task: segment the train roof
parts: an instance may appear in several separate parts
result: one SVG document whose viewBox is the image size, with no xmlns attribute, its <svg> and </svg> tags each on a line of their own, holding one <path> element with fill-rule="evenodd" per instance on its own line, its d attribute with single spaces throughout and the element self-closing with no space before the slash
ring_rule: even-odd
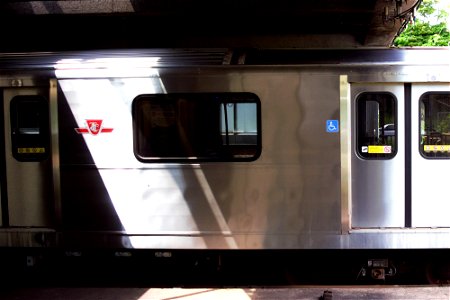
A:
<svg viewBox="0 0 450 300">
<path fill-rule="evenodd" d="M 412 65 L 437 65 L 450 64 L 450 48 L 443 47 L 441 48 L 384 48 L 362 49 L 227 49 L 223 48 L 201 49 L 134 49 L 54 52 L 38 52 L 4 53 L 0 54 L 0 69 L 6 70 L 19 69 L 53 69 L 57 66 L 75 67 L 77 65 L 81 65 L 101 68 L 107 64 L 124 62 L 137 67 L 143 66 L 160 67 L 216 66 L 231 65 L 249 65 L 254 66 L 277 65 L 387 65 L 407 64 Z"/>
</svg>

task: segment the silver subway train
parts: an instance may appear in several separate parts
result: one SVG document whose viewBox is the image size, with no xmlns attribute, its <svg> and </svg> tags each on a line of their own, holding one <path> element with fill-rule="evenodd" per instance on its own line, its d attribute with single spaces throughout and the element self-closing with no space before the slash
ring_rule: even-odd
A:
<svg viewBox="0 0 450 300">
<path fill-rule="evenodd" d="M 450 194 L 444 189 L 450 182 L 450 49 L 414 49 L 305 49 L 155 49 L 45 53 L 7 53 L 0 55 L 1 126 L 0 215 L 0 246 L 3 251 L 17 250 L 23 254 L 26 270 L 55 260 L 46 251 L 62 250 L 60 256 L 70 259 L 86 256 L 86 251 L 105 251 L 117 259 L 133 259 L 145 250 L 152 259 L 173 262 L 171 270 L 180 270 L 192 256 L 200 257 L 192 265 L 208 261 L 216 270 L 226 266 L 227 255 L 244 257 L 242 263 L 255 256 L 261 259 L 253 265 L 277 265 L 273 262 L 288 256 L 283 268 L 287 268 L 294 260 L 322 253 L 317 260 L 342 270 L 350 265 L 349 277 L 389 280 L 402 271 L 396 261 L 415 253 L 408 263 L 433 261 L 440 266 L 450 266 L 446 259 L 450 246 Z M 440 268 L 439 274 L 450 275 Z"/>
</svg>

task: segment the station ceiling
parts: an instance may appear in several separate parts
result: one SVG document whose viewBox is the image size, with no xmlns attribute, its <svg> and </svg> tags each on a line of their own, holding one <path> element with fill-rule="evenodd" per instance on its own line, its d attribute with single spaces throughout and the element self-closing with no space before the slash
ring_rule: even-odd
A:
<svg viewBox="0 0 450 300">
<path fill-rule="evenodd" d="M 409 21 L 421 0 L 229 0 L 86 0 L 36 1 L 2 0 L 0 4 L 0 33 L 2 37 L 0 44 L 0 51 L 33 51 L 152 47 L 150 48 L 173 47 L 219 47 L 308 48 L 324 48 L 389 47 L 396 36 Z"/>
</svg>

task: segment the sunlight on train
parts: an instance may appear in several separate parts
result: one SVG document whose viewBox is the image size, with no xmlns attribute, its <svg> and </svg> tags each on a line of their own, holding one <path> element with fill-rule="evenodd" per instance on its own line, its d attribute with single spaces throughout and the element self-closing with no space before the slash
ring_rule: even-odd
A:
<svg viewBox="0 0 450 300">
<path fill-rule="evenodd" d="M 203 238 L 199 236 L 201 229 L 197 223 L 192 210 L 185 198 L 187 186 L 196 186 L 200 197 L 205 200 L 207 208 L 222 234 L 228 236 L 230 231 L 205 175 L 199 165 L 192 164 L 185 166 L 192 178 L 186 175 L 184 169 L 140 163 L 133 154 L 133 135 L 131 105 L 134 98 L 141 94 L 166 93 L 164 84 L 151 66 L 157 65 L 158 58 L 146 59 L 119 60 L 106 59 L 82 61 L 78 60 L 63 61 L 57 66 L 56 74 L 59 79 L 59 83 L 69 105 L 79 130 L 84 129 L 83 137 L 118 216 L 134 248 L 163 247 L 182 247 L 205 248 L 206 244 Z M 101 120 L 101 126 L 97 133 L 90 132 L 89 122 L 93 120 Z M 224 237 L 223 242 L 230 248 L 238 248 L 232 237 Z M 170 236 L 164 239 L 160 237 L 161 232 Z M 108 132 L 102 132 L 102 128 L 109 128 Z M 179 238 L 183 235 L 190 235 L 188 237 Z"/>
<path fill-rule="evenodd" d="M 193 289 L 171 288 L 151 288 L 138 298 L 138 300 L 161 299 L 175 299 L 198 300 L 208 299 L 223 300 L 233 299 L 234 300 L 248 300 L 252 299 L 256 289 L 240 289 L 236 288 L 224 289 L 191 288 Z"/>
<path fill-rule="evenodd" d="M 154 67 L 158 65 L 159 57 L 131 57 L 129 58 L 104 58 L 82 59 L 63 59 L 58 62 L 55 67 L 55 74 L 57 78 L 93 78 L 116 77 L 142 77 L 157 76 L 158 74 Z"/>
</svg>

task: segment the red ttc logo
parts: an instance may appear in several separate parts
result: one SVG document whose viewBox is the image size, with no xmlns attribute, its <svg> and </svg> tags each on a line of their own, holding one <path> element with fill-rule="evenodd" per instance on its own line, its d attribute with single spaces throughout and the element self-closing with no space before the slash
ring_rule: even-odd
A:
<svg viewBox="0 0 450 300">
<path fill-rule="evenodd" d="M 87 127 L 81 128 L 75 128 L 75 131 L 80 134 L 84 134 L 88 133 L 92 135 L 96 135 L 100 133 L 108 133 L 113 131 L 113 128 L 106 128 L 102 126 L 102 124 L 103 120 L 99 119 L 88 119 L 90 120 L 86 120 Z"/>
</svg>

